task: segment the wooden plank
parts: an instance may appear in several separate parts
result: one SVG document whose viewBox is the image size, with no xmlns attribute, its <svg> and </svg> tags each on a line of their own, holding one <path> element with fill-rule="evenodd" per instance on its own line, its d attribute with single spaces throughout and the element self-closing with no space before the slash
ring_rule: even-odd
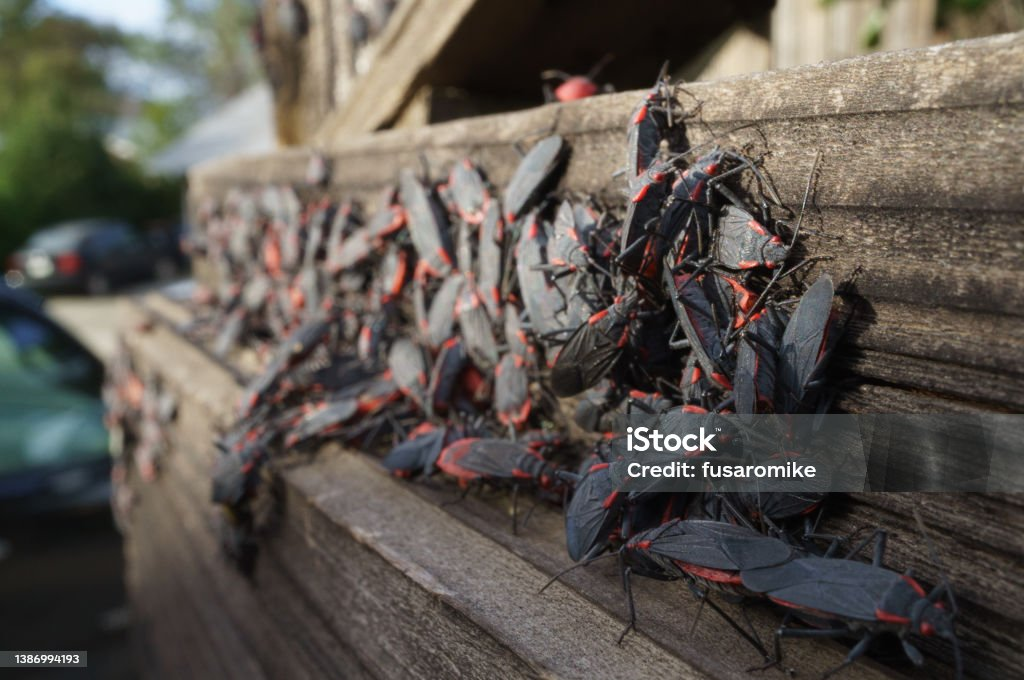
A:
<svg viewBox="0 0 1024 680">
<path fill-rule="evenodd" d="M 326 139 L 342 135 L 370 132 L 378 128 L 395 116 L 415 91 L 423 71 L 427 69 L 474 4 L 476 0 L 407 0 L 399 8 L 380 39 L 374 61 L 368 72 L 354 82 L 348 98 L 341 107 L 333 111 L 321 127 L 313 143 L 323 145 Z"/>
<path fill-rule="evenodd" d="M 154 653 L 153 669 L 168 677 L 182 677 L 187 667 L 192 675 L 206 676 L 217 662 L 202 655 L 207 651 L 231 666 L 222 670 L 225 677 L 286 677 L 363 676 L 358 658 L 333 635 L 296 585 L 268 560 L 261 561 L 253 587 L 221 555 L 218 536 L 220 511 L 209 500 L 210 471 L 213 455 L 212 439 L 221 418 L 230 417 L 230 406 L 224 405 L 213 414 L 198 400 L 189 398 L 195 388 L 194 374 L 177 362 L 166 374 L 166 386 L 178 395 L 180 404 L 174 430 L 174 454 L 161 462 L 161 477 L 154 483 L 135 486 L 141 501 L 133 512 L 128 544 L 130 571 L 134 575 L 133 600 Z M 163 351 L 135 355 L 144 371 L 168 365 L 146 363 L 168 352 L 176 355 L 184 342 L 174 334 L 142 336 L 141 343 L 156 346 Z M 219 377 L 230 390 L 240 391 L 230 374 L 218 369 L 209 376 L 212 383 Z M 186 639 L 199 646 L 192 655 L 181 654 Z M 287 630 L 304 631 L 301 635 L 282 634 Z M 238 638 L 231 643 L 222 639 L 229 635 Z M 171 593 L 163 582 L 175 584 Z"/>
<path fill-rule="evenodd" d="M 708 129 L 727 130 L 754 120 L 758 127 L 736 133 L 731 140 L 767 154 L 764 165 L 787 203 L 799 206 L 816 151 L 823 153 L 805 225 L 814 232 L 804 240 L 805 255 L 831 258 L 818 265 L 858 299 L 856 320 L 847 341 L 861 351 L 845 365 L 859 378 L 901 386 L 907 399 L 928 393 L 996 408 L 1024 409 L 1024 377 L 1015 365 L 1024 347 L 1024 287 L 1018 265 L 1024 246 L 1024 194 L 1020 191 L 1024 130 L 1024 34 L 1015 34 L 914 51 L 879 55 L 686 87 L 703 104 L 702 124 L 690 122 L 693 143 L 709 140 Z M 519 161 L 511 142 L 558 129 L 574 147 L 562 189 L 592 193 L 621 206 L 621 183 L 610 178 L 623 161 L 623 124 L 639 93 L 628 93 L 523 112 L 338 141 L 333 149 L 336 169 L 331 190 L 337 195 L 366 197 L 393 180 L 401 166 L 419 166 L 421 152 L 438 176 L 450 161 L 467 152 L 477 158 L 500 187 Z M 235 184 L 295 180 L 305 172 L 305 152 L 295 150 L 261 158 L 219 162 L 193 172 L 195 197 L 214 195 Z M 951 168 L 958 166 L 972 171 L 935 172 L 935 168 Z"/>
<path fill-rule="evenodd" d="M 469 641 L 501 659 L 510 653 L 524 661 L 523 674 L 557 672 L 566 648 L 607 665 L 624 611 L 615 565 L 595 566 L 565 576 L 566 589 L 542 597 L 535 592 L 547 577 L 566 565 L 560 511 L 543 506 L 536 508 L 528 528 L 516 536 L 509 531 L 509 496 L 497 492 L 449 506 L 457 491 L 448 484 L 410 485 L 386 477 L 371 459 L 329 447 L 285 471 L 288 491 L 284 524 L 268 544 L 256 583 L 271 583 L 282 598 L 299 602 L 291 620 L 294 630 L 303 630 L 305 619 L 315 621 L 370 674 L 392 674 L 397 665 L 427 676 L 447 670 L 460 657 Z M 911 510 L 921 507 L 962 607 L 960 624 L 970 676 L 1001 677 L 1024 661 L 1011 631 L 1021 627 L 1021 615 L 1003 605 L 1024 595 L 1024 578 L 1018 568 L 1024 548 L 1024 496 L 986 494 L 856 494 L 834 498 L 824 531 L 845 532 L 864 526 L 883 526 L 891 531 L 888 565 L 899 570 L 914 565 L 923 580 L 935 582 L 938 572 L 918 534 Z M 699 609 L 680 586 L 637 579 L 635 587 L 640 616 L 642 650 L 625 643 L 627 659 L 657 653 L 685 659 L 696 673 L 742 679 L 757 655 L 737 641 L 724 623 L 707 613 L 689 638 L 683 633 Z M 211 430 L 230 416 L 232 398 L 211 407 L 187 400 L 183 405 L 180 441 L 162 484 L 173 484 L 174 494 L 153 504 L 184 528 L 196 554 L 189 561 L 208 562 L 217 550 L 211 513 L 204 508 Z M 240 390 L 229 374 L 168 329 L 155 328 L 132 345 L 159 344 L 162 350 L 143 353 L 171 387 L 183 395 L 201 391 L 209 381 L 223 394 Z M 816 644 L 787 647 L 790 661 L 805 673 L 825 672 L 846 654 L 839 644 Z M 239 609 L 239 580 L 222 566 L 205 576 L 224 594 L 226 609 Z M 748 612 L 757 631 L 769 638 L 779 614 L 765 607 L 752 607 Z M 414 655 L 414 650 L 436 647 L 420 622 L 429 616 L 444 619 L 432 631 L 445 640 L 429 659 Z M 859 677 L 882 677 L 894 671 L 869 662 L 858 666 Z M 580 650 L 577 638 L 585 627 L 594 642 L 594 651 Z M 206 366 L 198 384 L 190 352 Z M 948 660 L 948 648 L 929 645 L 929 652 Z M 566 629 L 559 618 L 572 615 L 580 627 Z M 544 632 L 548 641 L 536 652 L 536 638 Z M 167 355 L 185 357 L 185 361 L 159 361 Z M 930 666 L 925 677 L 945 672 Z M 537 611 L 552 608 L 545 618 Z"/>
</svg>

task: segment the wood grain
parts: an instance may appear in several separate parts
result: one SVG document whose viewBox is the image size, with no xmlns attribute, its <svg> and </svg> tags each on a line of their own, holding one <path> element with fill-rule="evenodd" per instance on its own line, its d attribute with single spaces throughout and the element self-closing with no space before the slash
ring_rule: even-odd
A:
<svg viewBox="0 0 1024 680">
<path fill-rule="evenodd" d="M 1016 34 L 689 85 L 679 97 L 690 105 L 702 102 L 700 117 L 688 121 L 688 138 L 694 145 L 714 139 L 746 147 L 751 154 L 764 156 L 765 170 L 788 205 L 800 205 L 816 153 L 822 153 L 804 223 L 809 230 L 799 254 L 826 258 L 813 271 L 830 273 L 856 305 L 841 382 L 891 385 L 904 390 L 903 401 L 913 410 L 927 409 L 932 396 L 995 410 L 1024 410 L 1024 375 L 1019 360 L 1024 352 L 1024 289 L 1020 268 L 1024 247 L 1024 34 Z M 567 138 L 573 150 L 560 190 L 594 195 L 609 205 L 622 205 L 622 182 L 611 177 L 624 161 L 624 124 L 640 93 L 632 92 L 422 128 L 332 139 L 330 154 L 335 158 L 332 194 L 367 198 L 394 180 L 400 168 L 426 161 L 436 177 L 454 160 L 468 153 L 478 160 L 499 187 L 509 178 L 519 160 L 513 143 L 557 131 Z M 193 201 L 237 185 L 299 181 L 305 171 L 306 151 L 292 150 L 268 156 L 217 161 L 192 172 Z M 722 134 L 746 123 L 754 127 Z"/>
<path fill-rule="evenodd" d="M 708 611 L 688 638 L 698 608 L 681 585 L 636 581 L 641 632 L 614 646 L 623 619 L 621 587 L 612 563 L 574 571 L 541 597 L 535 591 L 547 577 L 568 564 L 558 509 L 538 506 L 527 531 L 510 533 L 507 495 L 491 494 L 442 507 L 456 492 L 448 484 L 402 485 L 384 476 L 366 456 L 329 447 L 308 458 L 292 458 L 284 475 L 287 492 L 283 524 L 266 545 L 253 587 L 243 584 L 216 556 L 216 520 L 206 504 L 210 436 L 229 423 L 239 389 L 232 375 L 200 349 L 186 344 L 162 319 L 177 319 L 173 306 L 153 302 L 160 318 L 152 331 L 129 338 L 137 361 L 163 377 L 184 400 L 179 443 L 160 482 L 141 490 L 143 501 L 128 542 L 133 596 L 151 646 L 171 675 L 217 668 L 216 646 L 256 646 L 254 675 L 280 676 L 275 657 L 296 654 L 297 674 L 378 675 L 670 676 L 744 678 L 757 656 Z M 1024 246 L 1024 35 L 1017 34 L 685 86 L 684 103 L 704 102 L 700 118 L 687 123 L 691 143 L 717 139 L 765 156 L 765 168 L 786 204 L 799 205 L 817 151 L 822 157 L 805 223 L 811 230 L 802 254 L 831 258 L 815 266 L 838 281 L 855 310 L 836 366 L 837 408 L 853 412 L 1021 412 L 1024 402 L 1021 254 Z M 825 530 L 837 532 L 882 525 L 892 532 L 887 562 L 895 570 L 914 566 L 924 581 L 935 582 L 940 571 L 912 519 L 915 508 L 924 517 L 962 609 L 959 623 L 969 677 L 1015 677 L 1024 663 L 1020 640 L 1024 591 L 1024 498 L 993 494 L 857 494 L 833 498 Z M 335 163 L 330 194 L 367 200 L 423 155 L 436 177 L 462 155 L 473 154 L 500 187 L 519 161 L 512 144 L 558 130 L 574 149 L 559 190 L 592 194 L 609 204 L 621 204 L 621 182 L 611 176 L 624 162 L 624 122 L 639 93 L 627 93 L 423 128 L 322 140 Z M 192 171 L 190 201 L 219 196 L 231 187 L 273 182 L 302 183 L 309 152 L 294 148 L 270 156 L 216 161 Z M 846 673 L 851 677 L 948 677 L 949 651 L 945 645 L 928 645 L 929 663 L 923 671 L 865 661 Z M 847 652 L 839 643 L 802 642 L 787 646 L 788 658 L 808 676 L 828 670 Z M 754 605 L 749 612 L 755 628 L 766 638 L 780 618 L 774 609 Z M 190 659 L 178 659 L 166 650 L 185 641 L 207 647 Z M 238 631 L 224 638 L 194 632 L 227 624 Z M 179 598 L 187 615 L 169 617 L 165 611 Z"/>
<path fill-rule="evenodd" d="M 213 434 L 227 422 L 240 389 L 231 374 L 159 321 L 150 332 L 129 338 L 129 345 L 143 370 L 157 372 L 182 399 L 173 452 L 158 483 L 141 487 L 143 499 L 128 540 L 138 613 L 166 664 L 177 663 L 164 647 L 197 637 L 175 616 L 165 615 L 169 602 L 181 599 L 191 626 L 231 626 L 240 639 L 222 641 L 214 634 L 206 645 L 252 644 L 262 673 L 276 677 L 283 671 L 279 659 L 297 657 L 295 673 L 434 677 L 457 670 L 472 677 L 489 675 L 638 676 L 660 671 L 690 677 L 744 678 L 758 656 L 708 611 L 691 633 L 687 633 L 700 608 L 681 585 L 635 579 L 640 631 L 620 648 L 612 643 L 624 621 L 624 605 L 616 568 L 612 562 L 573 572 L 542 596 L 535 592 L 548 577 L 567 565 L 560 510 L 543 505 L 536 508 L 526 529 L 514 536 L 510 530 L 508 495 L 493 492 L 452 504 L 458 490 L 447 483 L 409 484 L 386 477 L 373 459 L 329 445 L 314 455 L 292 456 L 284 474 L 287 493 L 282 524 L 266 543 L 253 585 L 249 585 L 218 556 L 216 511 L 207 503 Z M 945 571 L 956 587 L 961 610 L 960 627 L 970 677 L 1010 677 L 1024 660 L 1014 632 L 1022 628 L 1022 614 L 1006 605 L 1024 596 L 1024 497 L 998 494 L 875 494 L 835 496 L 823 530 L 842 533 L 864 526 L 884 526 L 891 532 L 887 566 L 901 570 L 913 565 L 924 582 L 934 582 L 939 572 L 916 528 L 912 510 L 917 507 L 928 524 Z M 787 661 L 809 677 L 835 666 L 847 651 L 837 643 L 798 643 L 787 646 Z M 914 677 L 934 677 L 948 673 L 949 651 L 944 645 L 928 645 L 929 666 Z M 757 604 L 747 609 L 755 630 L 769 639 L 779 613 Z M 857 677 L 891 677 L 898 670 L 869 661 L 857 665 Z M 190 398 L 208 389 L 224 398 L 209 401 Z M 218 607 L 228 619 L 198 609 Z M 197 667 L 216 660 L 196 654 Z M 160 305 L 171 319 L 176 315 L 164 300 Z"/>
</svg>

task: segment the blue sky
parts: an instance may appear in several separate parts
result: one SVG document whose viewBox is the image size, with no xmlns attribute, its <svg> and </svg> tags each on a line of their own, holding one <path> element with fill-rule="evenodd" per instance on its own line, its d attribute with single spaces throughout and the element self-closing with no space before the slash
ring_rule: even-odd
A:
<svg viewBox="0 0 1024 680">
<path fill-rule="evenodd" d="M 165 11 L 163 0 L 48 0 L 50 6 L 68 13 L 86 17 L 98 23 L 113 24 L 127 31 L 152 33 L 159 32 L 163 26 Z"/>
</svg>

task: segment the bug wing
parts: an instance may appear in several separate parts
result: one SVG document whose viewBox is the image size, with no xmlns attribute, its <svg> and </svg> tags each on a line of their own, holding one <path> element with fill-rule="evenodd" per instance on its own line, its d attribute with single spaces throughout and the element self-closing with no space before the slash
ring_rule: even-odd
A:
<svg viewBox="0 0 1024 680">
<path fill-rule="evenodd" d="M 809 557 L 766 568 L 746 570 L 741 573 L 744 586 L 751 590 L 794 605 L 800 608 L 810 609 L 844 618 L 871 621 L 876 619 L 875 611 L 887 591 L 901 578 L 899 574 L 858 561 Z"/>
<path fill-rule="evenodd" d="M 451 337 L 454 324 L 456 304 L 464 283 L 464 278 L 458 274 L 454 274 L 445 278 L 433 299 L 427 318 L 428 325 L 427 332 L 428 344 L 433 348 L 439 347 Z"/>
<path fill-rule="evenodd" d="M 787 412 L 800 406 L 804 399 L 807 387 L 813 376 L 822 356 L 827 329 L 831 313 L 834 293 L 831 277 L 823 275 L 805 292 L 787 325 L 782 337 L 777 378 Z"/>
<path fill-rule="evenodd" d="M 490 369 L 498 363 L 499 358 L 497 348 L 497 344 L 491 322 L 480 295 L 473 285 L 468 280 L 460 297 L 458 308 L 458 318 L 463 337 L 468 351 L 478 365 Z"/>
<path fill-rule="evenodd" d="M 739 345 L 737 353 L 737 364 L 734 379 L 734 394 L 736 398 L 736 411 L 740 414 L 754 414 L 760 406 L 774 407 L 774 396 L 778 363 L 779 325 L 771 314 L 763 313 L 748 323 L 745 336 Z"/>
<path fill-rule="evenodd" d="M 576 330 L 559 352 L 551 372 L 550 384 L 555 394 L 563 397 L 575 395 L 597 384 L 612 368 L 622 351 L 617 342 L 607 337 L 602 331 L 600 325 L 584 322 Z"/>
<path fill-rule="evenodd" d="M 691 348 L 702 368 L 709 374 L 722 372 L 717 360 L 725 354 L 722 335 L 722 326 L 715 310 L 705 293 L 699 280 L 687 274 L 680 274 L 673 276 L 666 269 L 666 274 L 676 292 L 672 299 L 679 319 Z"/>
<path fill-rule="evenodd" d="M 401 200 L 406 209 L 409 233 L 419 257 L 427 262 L 432 269 L 440 276 L 445 276 L 451 271 L 452 257 L 452 248 L 447 215 L 431 191 L 422 184 L 411 170 L 405 169 L 400 174 L 400 192 Z"/>
<path fill-rule="evenodd" d="M 751 227 L 751 223 L 757 223 L 754 217 L 748 212 L 738 207 L 729 205 L 723 208 L 718 219 L 715 235 L 715 258 L 723 266 L 733 269 L 743 269 L 758 264 L 757 260 L 759 251 L 757 235 Z"/>
<path fill-rule="evenodd" d="M 594 466 L 578 483 L 565 512 L 565 520 L 567 549 L 571 559 L 578 561 L 595 550 L 607 545 L 611 530 L 618 519 L 618 515 L 624 501 L 622 494 L 616 493 L 607 466 Z"/>
<path fill-rule="evenodd" d="M 335 426 L 345 422 L 355 415 L 358 409 L 358 401 L 354 398 L 346 398 L 333 402 L 329 402 L 323 407 L 303 417 L 289 434 L 288 441 L 293 445 L 316 436 Z"/>
<path fill-rule="evenodd" d="M 494 200 L 488 204 L 478 235 L 478 251 L 476 263 L 477 281 L 489 314 L 496 320 L 501 318 L 502 313 L 500 289 L 504 259 L 499 234 L 501 227 L 500 209 Z"/>
<path fill-rule="evenodd" d="M 543 231 L 534 222 L 529 229 L 524 229 L 517 247 L 517 258 L 516 267 L 520 288 L 530 323 L 535 332 L 543 334 L 555 332 L 563 328 L 564 310 L 565 306 L 561 291 L 549 283 L 546 273 L 533 268 L 545 264 L 544 255 L 546 240 Z"/>
<path fill-rule="evenodd" d="M 407 440 L 395 446 L 382 461 L 384 467 L 397 476 L 408 477 L 423 473 L 428 474 L 441 450 L 446 434 L 446 428 L 441 427 L 412 439 Z"/>
<path fill-rule="evenodd" d="M 360 228 L 353 232 L 343 241 L 334 258 L 328 264 L 329 271 L 336 273 L 357 265 L 367 258 L 371 251 L 371 243 L 368 228 Z"/>
<path fill-rule="evenodd" d="M 560 135 L 553 135 L 539 141 L 522 159 L 506 189 L 505 196 L 505 214 L 509 221 L 515 220 L 531 207 L 532 202 L 557 167 L 566 150 L 565 142 Z"/>
<path fill-rule="evenodd" d="M 507 440 L 497 439 L 479 439 L 472 444 L 466 454 L 461 457 L 459 462 L 462 467 L 474 471 L 487 478 L 507 478 L 513 476 L 513 472 L 524 455 L 530 455 L 530 450 L 524 445 Z"/>
<path fill-rule="evenodd" d="M 453 201 L 459 213 L 464 216 L 477 216 L 483 208 L 486 196 L 486 191 L 483 178 L 479 171 L 469 160 L 466 159 L 455 164 L 450 175 L 449 186 Z"/>
<path fill-rule="evenodd" d="M 436 406 L 446 406 L 450 401 L 460 374 L 465 365 L 467 357 L 464 345 L 459 339 L 453 338 L 443 345 L 434 363 L 428 390 L 432 403 Z"/>
<path fill-rule="evenodd" d="M 517 355 L 509 353 L 502 358 L 495 370 L 494 406 L 499 418 L 503 423 L 517 425 L 525 421 L 529 413 L 530 405 L 528 387 L 529 379 L 524 360 Z"/>
<path fill-rule="evenodd" d="M 420 406 L 424 406 L 426 390 L 428 384 L 426 359 L 419 347 L 406 338 L 402 338 L 393 343 L 388 359 L 389 366 L 398 388 Z"/>
</svg>

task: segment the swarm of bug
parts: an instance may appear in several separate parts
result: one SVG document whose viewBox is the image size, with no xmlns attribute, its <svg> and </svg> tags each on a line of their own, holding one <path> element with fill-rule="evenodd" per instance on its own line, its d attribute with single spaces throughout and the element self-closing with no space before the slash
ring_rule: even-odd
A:
<svg viewBox="0 0 1024 680">
<path fill-rule="evenodd" d="M 854 559 L 864 545 L 836 558 L 837 542 L 827 547 L 813 540 L 827 500 L 825 493 L 674 493 L 616 490 L 610 472 L 620 434 L 639 418 L 664 431 L 679 430 L 680 419 L 697 414 L 825 413 L 831 398 L 825 368 L 841 334 L 844 316 L 829 277 L 795 255 L 804 211 L 783 207 L 758 161 L 735 149 L 713 143 L 687 148 L 685 125 L 699 107 L 684 110 L 663 73 L 632 111 L 626 130 L 624 201 L 614 206 L 556 190 L 570 148 L 557 133 L 535 142 L 503 188 L 496 187 L 470 158 L 456 163 L 440 178 L 405 169 L 369 208 L 325 196 L 330 164 L 318 163 L 301 200 L 293 187 L 271 186 L 231 192 L 222 203 L 201 206 L 198 248 L 216 270 L 221 283 L 191 332 L 220 355 L 243 352 L 259 357 L 264 369 L 247 384 L 235 427 L 221 438 L 212 498 L 226 510 L 226 552 L 251 571 L 260 534 L 271 520 L 273 463 L 333 439 L 382 455 L 386 470 L 406 480 L 441 475 L 466 488 L 485 486 L 510 491 L 514 532 L 518 529 L 516 502 L 522 492 L 556 503 L 564 496 L 567 551 L 578 567 L 611 554 L 623 565 L 632 628 L 637 618 L 629 594 L 630 575 L 684 580 L 772 663 L 781 662 L 779 642 L 772 651 L 707 598 L 713 593 L 771 600 L 786 612 L 780 636 L 855 636 L 847 663 L 853 663 L 883 631 L 897 633 L 914 664 L 923 660 L 907 635 L 938 635 L 954 640 L 952 591 L 946 583 L 931 591 L 881 566 L 882 541 L 871 565 Z M 826 596 L 820 585 L 839 579 L 850 586 Z"/>
</svg>

